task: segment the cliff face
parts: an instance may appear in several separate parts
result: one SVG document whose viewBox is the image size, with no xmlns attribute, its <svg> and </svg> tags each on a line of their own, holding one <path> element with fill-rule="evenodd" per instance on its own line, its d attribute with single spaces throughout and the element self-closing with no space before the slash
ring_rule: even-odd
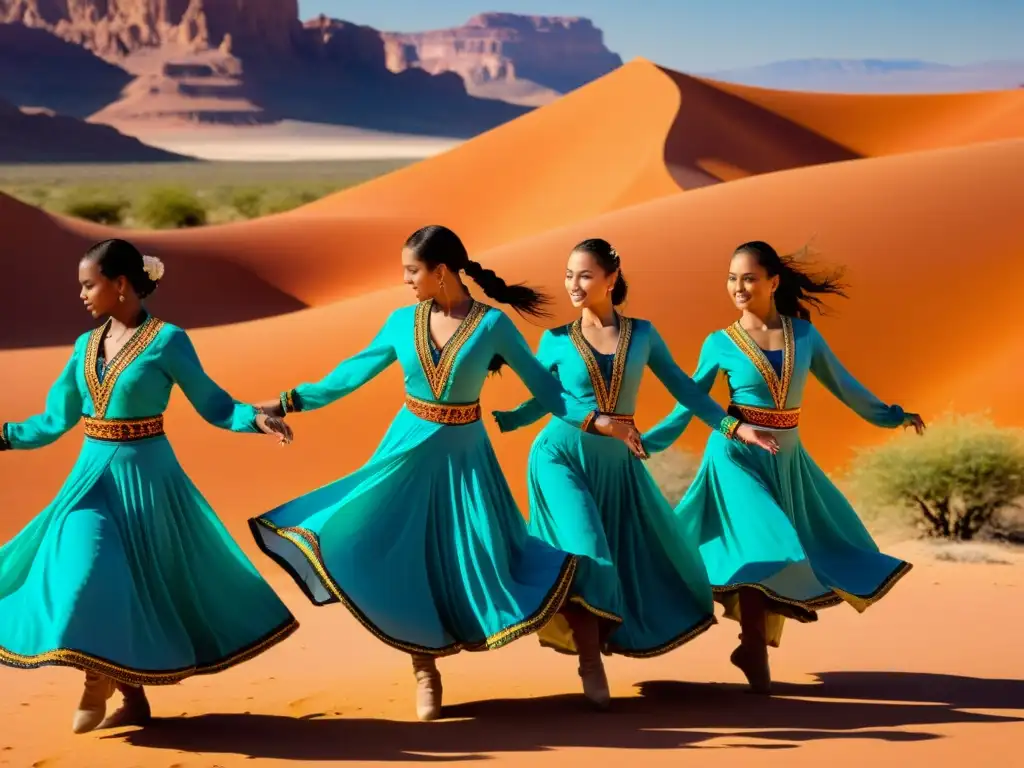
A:
<svg viewBox="0 0 1024 768">
<path fill-rule="evenodd" d="M 29 27 L 42 28 L 65 40 L 78 44 L 108 60 L 121 58 L 144 48 L 152 48 L 170 44 L 192 50 L 220 49 L 239 55 L 278 55 L 291 53 L 302 36 L 302 28 L 298 18 L 298 0 L 125 0 L 0 0 L 0 23 L 20 23 Z"/>
<path fill-rule="evenodd" d="M 499 90 L 502 85 L 514 88 L 515 84 L 527 82 L 556 93 L 565 93 L 606 74 L 622 64 L 621 58 L 605 46 L 602 32 L 586 18 L 486 13 L 473 17 L 462 27 L 411 34 L 384 33 L 387 67 L 398 72 L 416 67 L 431 73 L 455 72 L 462 76 L 471 93 L 482 89 Z"/>
</svg>

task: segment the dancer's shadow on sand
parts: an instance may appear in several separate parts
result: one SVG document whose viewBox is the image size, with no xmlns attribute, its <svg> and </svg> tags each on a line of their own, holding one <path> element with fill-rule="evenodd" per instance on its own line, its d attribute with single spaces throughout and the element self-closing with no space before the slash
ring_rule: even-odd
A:
<svg viewBox="0 0 1024 768">
<path fill-rule="evenodd" d="M 809 741 L 850 738 L 903 742 L 938 738 L 938 734 L 902 728 L 961 723 L 1022 722 L 1024 718 L 961 711 L 969 709 L 1024 709 L 1024 680 L 996 680 L 913 673 L 845 672 L 818 674 L 818 684 L 778 684 L 771 699 L 749 695 L 739 687 L 675 682 L 647 682 L 639 684 L 641 697 L 616 699 L 610 714 L 591 713 L 579 696 L 484 701 L 445 707 L 445 720 L 427 723 L 367 719 L 224 714 L 156 720 L 149 728 L 106 736 L 144 747 L 206 753 L 231 753 L 266 759 L 338 761 L 439 761 L 486 759 L 490 753 L 535 751 L 573 747 L 647 750 L 690 748 L 712 739 L 730 739 L 729 729 L 748 743 L 734 745 L 740 749 L 788 749 Z M 814 697 L 814 702 L 790 697 Z"/>
</svg>

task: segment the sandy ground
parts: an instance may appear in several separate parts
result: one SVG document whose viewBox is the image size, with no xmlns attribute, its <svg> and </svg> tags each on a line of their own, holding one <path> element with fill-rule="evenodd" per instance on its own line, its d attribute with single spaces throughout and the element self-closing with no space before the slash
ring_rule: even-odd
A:
<svg viewBox="0 0 1024 768">
<path fill-rule="evenodd" d="M 31 671 L 0 669 L 1 766 L 175 766 L 179 768 L 482 761 L 504 765 L 611 765 L 772 766 L 955 765 L 1009 766 L 1006 750 L 1024 739 L 1024 660 L 1019 651 L 1019 634 L 1024 624 L 1024 564 L 1014 555 L 1012 565 L 968 565 L 938 562 L 918 545 L 905 545 L 889 551 L 916 560 L 915 570 L 883 601 L 861 616 L 845 606 L 827 610 L 816 625 L 787 625 L 782 647 L 772 652 L 776 694 L 770 700 L 746 694 L 727 658 L 735 642 L 736 625 L 725 621 L 682 649 L 651 661 L 614 658 L 607 664 L 615 702 L 611 713 L 591 713 L 580 698 L 572 660 L 541 648 L 530 637 L 496 652 L 462 655 L 440 662 L 445 684 L 445 719 L 430 724 L 414 721 L 414 685 L 407 657 L 380 644 L 340 607 L 313 608 L 290 582 L 265 569 L 302 624 L 298 633 L 275 649 L 231 671 L 149 691 L 158 720 L 148 727 L 73 736 L 68 725 L 80 691 L 80 673 L 62 669 Z"/>
<path fill-rule="evenodd" d="M 813 239 L 827 264 L 846 265 L 851 298 L 816 322 L 839 357 L 872 391 L 935 419 L 947 410 L 988 411 L 998 424 L 1021 426 L 1015 272 L 1022 234 L 1019 201 L 1024 195 L 1024 91 L 933 97 L 871 97 L 792 94 L 710 84 L 639 62 L 456 148 L 286 214 L 243 223 L 184 231 L 131 233 L 132 240 L 167 263 L 167 275 L 151 306 L 160 317 L 187 326 L 209 374 L 241 400 L 258 400 L 323 375 L 366 344 L 392 309 L 413 301 L 400 279 L 399 253 L 406 235 L 426 223 L 442 222 L 460 233 L 474 258 L 512 283 L 527 279 L 557 297 L 550 326 L 573 318 L 561 288 L 564 258 L 583 237 L 604 236 L 617 246 L 631 288 L 626 313 L 652 319 L 684 368 L 692 371 L 703 337 L 735 319 L 724 288 L 730 250 L 743 240 L 766 239 L 787 251 Z M 81 680 L 74 672 L 0 670 L 0 764 L 15 766 L 219 766 L 491 759 L 548 764 L 790 766 L 1011 765 L 1008 751 L 1021 742 L 1024 686 L 1022 567 L 1018 557 L 948 561 L 916 544 L 885 546 L 918 566 L 885 600 L 862 616 L 843 606 L 829 610 L 816 626 L 791 626 L 773 660 L 779 694 L 770 701 L 744 695 L 727 660 L 737 628 L 726 624 L 660 660 L 610 662 L 617 712 L 598 716 L 581 705 L 573 663 L 525 639 L 499 652 L 445 660 L 447 720 L 414 723 L 409 660 L 379 644 L 338 608 L 311 609 L 290 581 L 259 555 L 253 555 L 304 624 L 290 641 L 237 669 L 152 693 L 160 723 L 143 731 L 73 737 L 69 727 Z M 400 405 L 402 376 L 395 366 L 334 407 L 293 419 L 298 441 L 284 453 L 264 439 L 219 433 L 203 423 L 177 393 L 167 414 L 168 432 L 183 466 L 251 554 L 245 519 L 349 472 L 367 459 Z M 0 420 L 19 420 L 38 410 L 76 335 L 87 328 L 70 271 L 64 288 L 56 281 L 91 243 L 118 231 L 54 217 L 0 196 L 0 220 L 6 238 L 0 261 L 11 289 L 0 303 Z M 75 434 L 42 451 L 6 453 L 0 462 L 0 542 L 9 538 L 54 496 L 79 450 Z M 839 472 L 857 449 L 877 444 L 891 434 L 872 428 L 812 383 L 800 425 L 807 448 L 826 471 Z M 508 436 L 490 434 L 519 502 L 525 501 L 525 456 L 539 425 Z M 486 384 L 484 409 L 513 407 L 527 394 L 511 372 Z M 672 406 L 665 390 L 650 376 L 641 391 L 637 420 L 646 428 Z M 681 443 L 699 450 L 708 430 L 698 424 Z M 533 344 L 541 327 L 519 323 Z M 18 349 L 29 331 L 35 347 Z"/>
</svg>

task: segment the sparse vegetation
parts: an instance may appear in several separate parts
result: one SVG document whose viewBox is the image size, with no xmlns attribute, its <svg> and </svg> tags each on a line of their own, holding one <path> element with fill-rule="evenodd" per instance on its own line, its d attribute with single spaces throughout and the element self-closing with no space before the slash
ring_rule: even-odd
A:
<svg viewBox="0 0 1024 768">
<path fill-rule="evenodd" d="M 652 476 L 662 492 L 673 506 L 677 505 L 685 494 L 693 480 L 700 466 L 701 459 L 693 454 L 675 448 L 671 448 L 662 452 L 654 454 L 647 460 L 646 465 Z"/>
<path fill-rule="evenodd" d="M 194 194 L 183 188 L 168 187 L 154 189 L 141 203 L 139 213 L 142 219 L 151 227 L 156 229 L 189 228 L 201 226 L 207 224 L 207 212 L 205 206 Z"/>
<path fill-rule="evenodd" d="M 354 161 L 266 163 L 165 163 L 149 164 L 0 166 L 0 191 L 37 207 L 93 221 L 132 228 L 180 225 L 166 219 L 172 208 L 178 212 L 178 220 L 190 224 L 202 216 L 197 212 L 202 208 L 205 224 L 216 224 L 247 219 L 287 211 L 409 164 L 406 160 L 382 161 Z M 181 204 L 186 196 L 191 200 L 191 215 L 185 216 Z M 169 195 L 169 188 L 186 194 Z M 154 198 L 161 198 L 160 206 L 154 203 Z M 153 223 L 154 216 L 163 223 Z"/>
<path fill-rule="evenodd" d="M 114 193 L 102 191 L 82 191 L 68 198 L 63 207 L 63 212 L 67 215 L 106 225 L 119 225 L 123 223 L 125 213 L 129 208 L 131 204 L 129 200 Z"/>
<path fill-rule="evenodd" d="M 997 427 L 989 419 L 979 416 L 952 416 L 932 426 L 922 438 L 908 432 L 877 448 L 861 452 L 854 463 L 850 479 L 858 495 L 868 502 L 908 517 L 925 537 L 962 541 L 971 540 L 985 533 L 995 533 L 1007 510 L 1014 508 L 1024 494 L 1024 431 Z"/>
</svg>

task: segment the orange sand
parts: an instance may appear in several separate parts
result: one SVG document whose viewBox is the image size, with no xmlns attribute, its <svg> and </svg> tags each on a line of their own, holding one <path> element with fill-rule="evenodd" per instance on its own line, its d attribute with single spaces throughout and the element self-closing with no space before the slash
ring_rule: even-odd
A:
<svg viewBox="0 0 1024 768">
<path fill-rule="evenodd" d="M 852 298 L 819 323 L 839 356 L 877 394 L 934 417 L 946 409 L 989 410 L 1001 424 L 1022 425 L 1014 383 L 1018 342 L 1011 301 L 1023 230 L 1018 201 L 1024 198 L 1024 91 L 935 97 L 786 94 L 696 80 L 638 61 L 550 105 L 446 153 L 290 213 L 254 222 L 184 232 L 132 233 L 131 238 L 166 260 L 169 274 L 152 306 L 160 316 L 189 328 L 209 372 L 240 399 L 258 399 L 322 374 L 367 342 L 390 309 L 412 301 L 400 281 L 399 252 L 403 238 L 422 223 L 445 223 L 462 233 L 475 258 L 508 279 L 537 282 L 558 296 L 557 323 L 572 317 L 561 290 L 561 265 L 574 241 L 603 235 L 619 247 L 632 290 L 627 312 L 655 320 L 685 369 L 692 370 L 702 338 L 734 317 L 723 284 L 730 247 L 753 237 L 794 249 L 812 237 L 827 263 L 847 265 Z M 999 723 L 995 713 L 1024 705 L 1024 666 L 1014 638 L 1024 625 L 1019 586 L 1024 566 L 923 563 L 888 599 L 862 617 L 839 607 L 814 627 L 793 627 L 773 663 L 784 697 L 767 703 L 724 688 L 669 682 L 632 691 L 636 681 L 737 681 L 726 660 L 736 628 L 728 624 L 672 655 L 648 662 L 613 660 L 610 670 L 622 713 L 597 719 L 579 707 L 571 662 L 523 641 L 497 655 L 462 656 L 443 664 L 453 721 L 413 724 L 408 660 L 376 642 L 338 608 L 315 610 L 251 544 L 244 519 L 353 469 L 367 459 L 399 405 L 401 380 L 397 367 L 331 409 L 295 419 L 298 441 L 288 449 L 210 429 L 175 395 L 168 419 L 170 436 L 186 469 L 305 624 L 293 640 L 236 670 L 152 693 L 158 715 L 205 715 L 197 725 L 168 724 L 142 732 L 73 737 L 68 729 L 80 679 L 74 672 L 0 670 L 0 765 L 225 766 L 428 760 L 435 754 L 601 765 L 632 761 L 739 765 L 863 765 L 866 761 L 959 762 L 981 745 L 1010 744 L 1024 736 L 1020 725 Z M 19 420 L 39 408 L 74 336 L 89 325 L 74 298 L 74 264 L 85 245 L 112 230 L 50 216 L 0 197 L 0 221 L 8 239 L 1 257 L 10 285 L 0 312 L 0 419 Z M 54 496 L 78 450 L 77 431 L 48 449 L 0 456 L 0 540 L 6 540 Z M 840 470 L 854 448 L 885 440 L 813 385 L 805 410 L 806 443 L 826 470 Z M 523 498 L 526 453 L 536 428 L 493 439 L 519 499 Z M 525 390 L 509 371 L 484 391 L 487 409 L 518 403 Z M 653 376 L 645 385 L 638 420 L 648 426 L 672 405 Z M 698 449 L 707 430 L 695 424 L 683 444 Z M 683 746 L 735 749 L 674 753 Z M 532 342 L 541 329 L 522 323 Z"/>
</svg>

